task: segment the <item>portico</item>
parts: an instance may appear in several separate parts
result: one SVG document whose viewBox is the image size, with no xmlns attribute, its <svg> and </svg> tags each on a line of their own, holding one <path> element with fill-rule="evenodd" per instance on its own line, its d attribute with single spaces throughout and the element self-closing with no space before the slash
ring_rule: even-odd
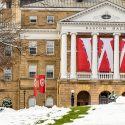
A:
<svg viewBox="0 0 125 125">
<path fill-rule="evenodd" d="M 89 10 L 84 10 L 79 13 L 67 18 L 60 21 L 61 39 L 61 60 L 60 64 L 61 68 L 60 69 L 61 79 L 64 80 L 68 79 L 73 80 L 88 80 L 93 79 L 98 80 L 124 80 L 125 78 L 125 73 L 120 73 L 120 38 L 124 38 L 125 30 L 125 24 L 123 20 L 123 14 L 125 18 L 125 14 L 123 13 L 124 9 L 117 6 L 109 2 L 105 2 L 100 4 L 88 9 Z M 103 33 L 103 37 L 105 37 L 110 34 L 110 37 L 112 37 L 114 42 L 113 59 L 113 67 L 111 72 L 99 72 L 98 67 L 99 60 L 98 57 L 98 39 Z M 77 38 L 80 34 L 84 39 L 84 34 L 89 34 L 89 38 L 93 39 L 92 40 L 92 46 L 91 53 L 92 51 L 91 58 L 91 72 L 77 72 L 77 45 Z M 71 39 L 70 42 L 71 47 L 70 52 L 70 72 L 67 72 L 67 36 L 70 36 Z M 113 15 L 114 11 L 115 11 L 116 15 L 122 14 L 122 17 L 117 16 Z M 102 17 L 107 16 L 106 19 Z M 103 9 L 100 7 L 103 6 Z M 107 12 L 107 8 L 108 6 L 108 10 Z"/>
</svg>

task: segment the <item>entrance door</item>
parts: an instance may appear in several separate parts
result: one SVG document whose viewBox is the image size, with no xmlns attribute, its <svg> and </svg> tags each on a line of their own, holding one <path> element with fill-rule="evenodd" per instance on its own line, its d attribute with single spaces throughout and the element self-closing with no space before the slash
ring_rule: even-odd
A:
<svg viewBox="0 0 125 125">
<path fill-rule="evenodd" d="M 99 104 L 108 104 L 109 103 L 109 99 L 108 98 L 111 93 L 108 91 L 104 91 L 100 93 L 99 98 Z"/>
<path fill-rule="evenodd" d="M 77 106 L 89 105 L 90 103 L 90 94 L 86 91 L 82 91 L 78 93 L 77 98 Z"/>
</svg>

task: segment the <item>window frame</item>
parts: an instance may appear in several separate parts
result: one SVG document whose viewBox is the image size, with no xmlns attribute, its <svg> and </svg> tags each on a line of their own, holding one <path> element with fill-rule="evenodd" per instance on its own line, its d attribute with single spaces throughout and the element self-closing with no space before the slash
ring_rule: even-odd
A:
<svg viewBox="0 0 125 125">
<path fill-rule="evenodd" d="M 37 41 L 29 41 L 29 54 L 32 55 L 37 55 Z M 30 49 L 32 48 L 35 48 L 36 49 L 36 53 L 34 54 L 32 54 Z M 33 44 L 34 44 L 34 45 L 33 46 Z"/>
<path fill-rule="evenodd" d="M 11 57 L 12 55 L 12 47 L 9 46 L 5 46 L 4 51 L 4 56 L 7 57 Z M 6 48 L 10 48 L 10 55 L 6 55 Z"/>
<path fill-rule="evenodd" d="M 32 73 L 30 72 L 34 73 L 34 75 L 37 73 L 37 64 L 33 63 L 35 64 L 29 64 L 28 75 L 29 79 L 34 79 L 34 76 L 32 76 L 32 78 L 30 73 Z M 34 69 L 33 68 L 35 68 L 35 71 L 34 72 L 30 71 Z M 31 69 L 30 68 L 31 65 Z M 33 67 L 34 65 L 35 67 Z"/>
<path fill-rule="evenodd" d="M 46 79 L 55 79 L 54 78 L 54 65 L 46 65 Z M 52 68 L 53 74 L 53 76 L 50 78 L 50 76 L 49 78 L 47 74 L 49 69 L 50 71 Z M 51 69 L 48 68 L 49 66 L 50 68 Z"/>
<path fill-rule="evenodd" d="M 55 47 L 55 41 L 51 40 L 47 40 L 49 41 L 46 41 L 46 54 L 49 55 L 54 55 L 55 51 L 54 53 Z M 52 47 L 53 50 L 53 52 L 49 53 L 48 51 L 49 47 L 51 49 Z M 52 44 L 51 45 L 53 46 L 51 47 L 49 46 L 50 44 L 51 42 Z"/>
<path fill-rule="evenodd" d="M 4 69 L 4 80 L 7 81 L 12 81 L 12 68 L 11 67 L 7 67 L 5 68 Z M 6 77 L 11 77 L 8 79 L 6 79 Z M 11 71 L 6 71 L 6 70 L 10 70 Z M 10 72 L 11 73 L 6 73 L 6 72 Z M 5 74 L 6 74 L 6 75 L 5 76 Z M 9 75 L 8 76 L 8 74 L 9 74 Z"/>
<path fill-rule="evenodd" d="M 47 24 L 54 24 L 55 18 L 54 16 L 48 15 L 47 18 Z M 51 21 L 49 18 L 50 16 L 52 19 Z"/>
<path fill-rule="evenodd" d="M 29 16 L 29 22 L 32 24 L 36 24 L 37 22 L 37 17 L 37 16 Z M 33 19 L 33 17 L 36 17 L 34 19 L 35 21 L 36 19 L 35 23 L 33 20 L 32 22 Z M 32 19 L 31 19 L 31 18 L 32 18 Z"/>
</svg>

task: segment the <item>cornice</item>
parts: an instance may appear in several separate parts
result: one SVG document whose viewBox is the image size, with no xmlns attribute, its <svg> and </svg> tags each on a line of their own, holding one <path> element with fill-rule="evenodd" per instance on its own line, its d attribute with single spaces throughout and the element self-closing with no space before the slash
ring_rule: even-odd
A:
<svg viewBox="0 0 125 125">
<path fill-rule="evenodd" d="M 79 21 L 76 22 L 63 22 L 59 23 L 62 24 L 66 25 L 64 24 L 69 25 L 87 25 L 85 26 L 90 25 L 94 25 L 92 26 L 96 25 L 100 25 L 100 26 L 104 25 L 109 26 L 107 25 L 111 26 L 113 25 L 116 26 L 124 26 L 125 24 L 125 22 L 105 22 L 91 21 L 88 22 L 84 21 L 80 22 L 82 21 L 79 22 Z"/>
<path fill-rule="evenodd" d="M 22 29 L 21 32 L 25 32 L 36 33 L 34 32 L 41 33 L 58 33 L 59 31 L 55 29 Z"/>
</svg>

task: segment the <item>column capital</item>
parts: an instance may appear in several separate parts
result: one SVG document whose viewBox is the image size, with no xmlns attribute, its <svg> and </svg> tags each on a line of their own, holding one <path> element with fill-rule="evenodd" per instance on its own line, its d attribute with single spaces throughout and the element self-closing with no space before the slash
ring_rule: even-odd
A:
<svg viewBox="0 0 125 125">
<path fill-rule="evenodd" d="M 120 37 L 121 33 L 113 33 L 114 37 L 115 35 L 119 35 Z"/>
<path fill-rule="evenodd" d="M 68 32 L 61 32 L 60 35 L 68 35 Z"/>
<path fill-rule="evenodd" d="M 92 32 L 91 35 L 97 35 L 98 37 L 99 33 L 97 32 Z"/>
<path fill-rule="evenodd" d="M 70 32 L 70 35 L 74 34 L 77 35 L 79 33 L 75 32 Z"/>
</svg>

